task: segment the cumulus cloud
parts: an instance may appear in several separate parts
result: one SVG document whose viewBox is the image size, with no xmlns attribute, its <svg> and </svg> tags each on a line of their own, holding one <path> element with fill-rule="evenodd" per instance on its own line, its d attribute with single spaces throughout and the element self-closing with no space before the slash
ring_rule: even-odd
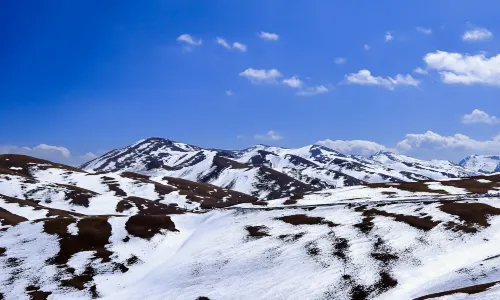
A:
<svg viewBox="0 0 500 300">
<path fill-rule="evenodd" d="M 428 71 L 420 67 L 418 67 L 414 69 L 413 72 L 417 74 L 425 75 L 428 74 Z"/>
<path fill-rule="evenodd" d="M 238 50 L 242 52 L 246 52 L 247 50 L 247 46 L 243 44 L 238 42 L 234 42 L 233 44 L 233 48 Z"/>
<path fill-rule="evenodd" d="M 381 86 L 386 88 L 390 90 L 394 90 L 396 86 L 400 85 L 413 86 L 417 86 L 421 83 L 409 74 L 405 75 L 397 74 L 394 78 L 388 77 L 372 76 L 370 71 L 365 69 L 366 70 L 361 70 L 357 73 L 352 73 L 345 76 L 345 81 L 350 84 L 366 85 Z"/>
<path fill-rule="evenodd" d="M 312 87 L 307 87 L 298 91 L 297 94 L 297 95 L 302 96 L 313 96 L 321 94 L 326 93 L 330 90 L 323 85 L 320 85 Z"/>
<path fill-rule="evenodd" d="M 371 47 L 367 44 L 366 43 L 363 47 L 365 51 L 366 49 L 366 51 L 370 50 Z"/>
<path fill-rule="evenodd" d="M 500 153 L 500 133 L 489 140 L 482 140 L 482 141 L 473 139 L 468 136 L 461 134 L 457 134 L 450 136 L 443 136 L 431 131 L 427 131 L 426 133 L 418 134 L 407 134 L 405 139 L 401 141 L 397 144 L 397 147 L 405 151 L 409 151 L 414 149 L 429 148 L 436 150 L 466 150 L 467 152 L 471 152 L 485 154 L 496 154 Z"/>
<path fill-rule="evenodd" d="M 432 29 L 430 28 L 428 28 L 417 26 L 415 29 L 419 32 L 423 34 L 428 35 L 432 34 Z"/>
<path fill-rule="evenodd" d="M 235 94 L 231 91 L 233 90 L 226 90 L 225 93 L 227 96 L 232 96 Z"/>
<path fill-rule="evenodd" d="M 216 43 L 227 49 L 234 49 L 238 50 L 242 52 L 246 52 L 247 50 L 247 46 L 244 44 L 238 42 L 234 42 L 231 46 L 225 39 L 220 37 L 216 37 Z"/>
<path fill-rule="evenodd" d="M 338 57 L 334 59 L 334 63 L 337 64 L 343 64 L 347 62 L 347 58 L 342 57 Z"/>
<path fill-rule="evenodd" d="M 393 40 L 394 38 L 392 34 L 392 32 L 388 31 L 387 33 L 386 31 L 385 40 L 387 42 L 389 42 Z"/>
<path fill-rule="evenodd" d="M 303 86 L 303 82 L 301 80 L 294 76 L 291 77 L 283 80 L 282 83 L 292 88 L 299 88 Z"/>
<path fill-rule="evenodd" d="M 33 147 L 24 147 L 9 145 L 0 145 L 0 154 L 19 154 L 31 156 L 47 160 L 54 162 L 62 163 L 75 166 L 82 164 L 93 159 L 97 157 L 97 155 L 91 152 L 89 152 L 83 155 L 79 155 L 75 156 L 71 154 L 70 150 L 65 147 L 60 146 L 56 146 L 44 144 L 40 144 Z"/>
<path fill-rule="evenodd" d="M 462 40 L 472 42 L 477 41 L 481 41 L 490 39 L 494 36 L 493 35 L 490 31 L 485 28 L 474 28 L 476 29 L 466 30 L 462 36 Z"/>
<path fill-rule="evenodd" d="M 500 118 L 499 118 L 495 116 L 491 116 L 487 113 L 478 109 L 474 109 L 471 114 L 465 114 L 462 119 L 462 123 L 467 124 L 476 124 L 480 123 L 493 125 L 495 124 L 499 124 L 500 122 Z"/>
<path fill-rule="evenodd" d="M 199 46 L 202 44 L 202 40 L 200 39 L 196 39 L 192 36 L 189 34 L 181 34 L 177 39 L 178 42 L 182 42 L 192 46 Z"/>
<path fill-rule="evenodd" d="M 255 134 L 254 137 L 255 139 L 262 140 L 269 140 L 274 141 L 283 139 L 284 137 L 279 134 L 275 131 L 274 130 L 270 130 L 265 134 Z"/>
<path fill-rule="evenodd" d="M 441 76 L 441 80 L 445 83 L 450 84 L 482 84 L 500 86 L 500 54 L 492 57 L 488 58 L 483 54 L 471 55 L 456 53 L 452 53 L 444 51 L 436 51 L 436 52 L 425 55 L 424 59 L 429 69 L 433 69 L 439 72 Z"/>
<path fill-rule="evenodd" d="M 264 70 L 266 69 L 257 69 L 249 68 L 244 71 L 240 73 L 238 75 L 246 78 L 253 83 L 275 83 L 278 78 L 282 77 L 282 74 L 276 69 Z"/>
<path fill-rule="evenodd" d="M 372 155 L 376 153 L 381 151 L 385 151 L 396 152 L 396 149 L 392 149 L 385 146 L 372 141 L 362 140 L 333 140 L 328 139 L 321 141 L 319 141 L 315 144 L 321 145 L 326 147 L 340 152 L 344 154 L 360 155 L 367 156 Z"/>
<path fill-rule="evenodd" d="M 220 37 L 216 37 L 216 40 L 217 44 L 218 44 L 224 47 L 224 48 L 231 49 L 231 47 L 228 42 L 224 39 Z"/>
<path fill-rule="evenodd" d="M 264 32 L 260 32 L 259 37 L 260 38 L 264 40 L 273 41 L 279 40 L 279 35 L 275 33 Z"/>
</svg>

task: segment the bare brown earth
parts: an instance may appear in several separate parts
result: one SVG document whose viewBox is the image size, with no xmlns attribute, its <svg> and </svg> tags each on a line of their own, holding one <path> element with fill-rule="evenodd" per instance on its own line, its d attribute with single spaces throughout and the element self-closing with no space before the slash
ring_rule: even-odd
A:
<svg viewBox="0 0 500 300">
<path fill-rule="evenodd" d="M 436 298 L 445 296 L 459 293 L 474 294 L 480 293 L 485 291 L 490 288 L 499 283 L 499 281 L 495 281 L 495 282 L 488 283 L 475 285 L 457 289 L 436 293 L 426 295 L 413 299 L 416 300 L 422 300 Z"/>
<path fill-rule="evenodd" d="M 304 214 L 295 214 L 297 215 L 282 216 L 284 217 L 276 218 L 286 223 L 288 223 L 296 226 L 299 225 L 311 225 L 324 224 L 330 226 L 328 227 L 333 227 L 339 225 L 329 221 L 325 220 L 324 218 L 318 217 L 314 217 L 308 216 Z"/>
<path fill-rule="evenodd" d="M 146 199 L 138 197 L 134 197 L 130 196 L 132 197 L 127 197 L 117 203 L 116 211 L 122 213 L 129 209 L 136 208 L 139 215 L 153 215 L 176 214 L 181 214 L 186 212 L 186 209 L 180 208 L 175 204 L 164 204 Z"/>
<path fill-rule="evenodd" d="M 8 203 L 15 204 L 21 207 L 31 207 L 35 210 L 46 210 L 47 212 L 46 217 L 70 217 L 85 216 L 79 213 L 63 210 L 50 208 L 39 204 L 32 201 L 15 198 L 0 194 L 0 199 Z"/>
<path fill-rule="evenodd" d="M 16 173 L 22 175 L 27 176 L 31 176 L 31 172 L 30 169 L 34 167 L 44 170 L 48 168 L 57 168 L 75 172 L 79 172 L 86 173 L 85 171 L 69 166 L 62 164 L 55 163 L 45 160 L 23 155 L 13 154 L 4 154 L 0 156 L 0 169 L 8 170 L 6 172 Z M 17 169 L 11 169 L 12 167 Z M 21 168 L 19 170 L 16 168 Z"/>
<path fill-rule="evenodd" d="M 468 193 L 475 194 L 485 194 L 500 187 L 500 175 L 493 175 L 489 176 L 476 176 L 467 178 L 463 178 L 459 180 L 451 180 L 437 181 L 445 186 L 450 186 L 465 189 Z M 437 182 L 430 180 L 421 180 L 423 181 L 411 182 L 401 182 L 397 184 L 389 183 L 374 183 L 366 184 L 366 186 L 373 188 L 389 188 L 391 187 L 411 192 L 422 192 L 442 194 L 449 194 L 443 190 L 436 190 L 430 189 L 426 183 L 433 182 Z M 492 182 L 479 182 L 478 179 L 484 179 Z"/>
<path fill-rule="evenodd" d="M 266 236 L 269 236 L 268 232 L 269 228 L 265 226 L 261 225 L 262 226 L 247 226 L 244 228 L 248 231 L 248 235 L 246 236 L 258 238 Z"/>
<path fill-rule="evenodd" d="M 408 215 L 390 213 L 382 210 L 378 210 L 373 208 L 367 209 L 367 206 L 361 206 L 354 209 L 359 212 L 363 212 L 364 217 L 362 223 L 354 225 L 364 233 L 370 232 L 373 227 L 373 220 L 375 216 L 379 216 L 392 217 L 396 221 L 405 223 L 413 227 L 421 230 L 428 231 L 432 229 L 440 223 L 439 221 L 432 221 L 430 216 L 424 217 L 424 218 Z"/>
</svg>

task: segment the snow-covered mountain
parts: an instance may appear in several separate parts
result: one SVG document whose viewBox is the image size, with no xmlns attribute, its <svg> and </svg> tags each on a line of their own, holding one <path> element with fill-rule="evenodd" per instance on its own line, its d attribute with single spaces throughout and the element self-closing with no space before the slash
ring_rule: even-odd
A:
<svg viewBox="0 0 500 300">
<path fill-rule="evenodd" d="M 172 300 L 281 299 L 496 299 L 500 298 L 499 246 L 500 212 L 500 175 L 413 182 L 390 182 L 341 187 L 266 201 L 204 183 L 132 173 L 88 173 L 83 170 L 19 155 L 1 155 L 0 161 L 0 299 L 117 299 Z M 286 154 L 277 159 L 266 154 L 264 160 L 279 164 Z M 236 160 L 254 156 L 242 152 L 234 154 Z M 303 157 L 312 149 L 303 149 Z"/>
<path fill-rule="evenodd" d="M 21 155 L 0 155 L 0 194 L 18 199 L 29 200 L 58 209 L 73 211 L 77 210 L 88 215 L 126 213 L 155 214 L 191 209 L 229 206 L 240 203 L 257 201 L 257 198 L 235 191 L 208 184 L 170 177 L 163 177 L 157 180 L 153 180 L 147 176 L 130 172 L 116 173 L 91 173 L 68 166 Z"/>
<path fill-rule="evenodd" d="M 148 138 L 140 141 L 130 146 L 109 152 L 104 155 L 81 166 L 81 168 L 89 171 L 108 172 L 115 172 L 130 171 L 148 175 L 157 180 L 167 176 L 207 183 L 255 196 L 261 199 L 274 199 L 320 189 L 263 165 L 257 166 L 240 163 L 233 159 L 236 155 L 236 151 L 209 149 L 203 149 L 199 147 L 170 141 L 166 139 L 156 138 Z"/>
<path fill-rule="evenodd" d="M 378 162 L 387 167 L 404 172 L 416 174 L 432 179 L 440 179 L 460 177 L 465 177 L 473 175 L 476 173 L 450 161 L 442 160 L 422 160 L 399 154 L 388 152 L 380 152 L 370 157 L 370 159 Z"/>
<path fill-rule="evenodd" d="M 386 152 L 381 152 L 369 158 L 360 156 L 346 155 L 321 145 L 311 145 L 294 149 L 258 145 L 244 150 L 230 150 L 208 149 L 159 138 L 148 138 L 121 149 L 114 150 L 81 166 L 83 169 L 94 172 L 116 172 L 131 171 L 159 178 L 167 176 L 208 183 L 249 194 L 264 199 L 274 199 L 323 189 L 357 185 L 367 182 L 371 183 L 384 182 L 400 182 L 451 178 L 469 176 L 476 173 L 448 161 L 434 160 L 426 161 Z"/>
<path fill-rule="evenodd" d="M 465 168 L 476 172 L 488 174 L 491 173 L 500 172 L 500 156 L 494 156 L 480 155 L 474 154 L 463 159 L 459 164 L 461 166 Z"/>
</svg>

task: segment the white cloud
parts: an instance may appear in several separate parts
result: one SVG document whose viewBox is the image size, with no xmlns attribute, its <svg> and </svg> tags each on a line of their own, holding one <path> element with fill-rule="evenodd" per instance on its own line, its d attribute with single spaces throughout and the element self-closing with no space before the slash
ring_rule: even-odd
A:
<svg viewBox="0 0 500 300">
<path fill-rule="evenodd" d="M 271 140 L 276 141 L 274 140 L 279 140 L 283 139 L 283 136 L 279 135 L 276 131 L 272 130 L 270 130 L 265 134 L 255 134 L 254 137 L 255 139 L 262 140 Z"/>
<path fill-rule="evenodd" d="M 217 37 L 216 40 L 217 44 L 218 44 L 224 47 L 224 48 L 231 49 L 231 47 L 226 40 L 220 37 Z"/>
<path fill-rule="evenodd" d="M 386 31 L 385 40 L 387 42 L 389 42 L 393 40 L 394 38 L 391 32 L 389 30 L 387 33 Z"/>
<path fill-rule="evenodd" d="M 324 85 L 320 85 L 318 86 L 313 87 L 309 87 L 299 90 L 297 93 L 297 95 L 302 96 L 312 96 L 320 94 L 327 93 L 328 91 L 328 90 Z"/>
<path fill-rule="evenodd" d="M 432 29 L 430 28 L 426 28 L 418 26 L 418 27 L 415 28 L 417 31 L 426 35 L 428 35 L 432 34 Z"/>
<path fill-rule="evenodd" d="M 425 75 L 428 74 L 428 71 L 420 67 L 418 67 L 414 69 L 413 72 L 417 74 Z"/>
<path fill-rule="evenodd" d="M 360 155 L 367 156 L 374 154 L 381 151 L 385 151 L 396 152 L 396 150 L 389 148 L 385 146 L 372 141 L 360 140 L 334 140 L 326 139 L 328 140 L 319 141 L 315 144 L 321 145 L 326 147 L 340 152 L 344 154 Z"/>
<path fill-rule="evenodd" d="M 242 52 L 246 52 L 247 50 L 247 46 L 243 44 L 238 42 L 234 42 L 231 46 L 225 39 L 220 37 L 216 37 L 216 43 L 220 45 L 227 49 L 236 49 Z"/>
<path fill-rule="evenodd" d="M 471 114 L 467 114 L 463 116 L 462 121 L 462 123 L 467 124 L 476 124 L 481 123 L 493 125 L 494 124 L 499 124 L 500 122 L 500 118 L 499 118 L 495 116 L 491 116 L 487 113 L 478 109 L 474 109 Z"/>
<path fill-rule="evenodd" d="M 227 96 L 232 96 L 235 94 L 231 91 L 233 90 L 226 90 L 225 93 Z"/>
<path fill-rule="evenodd" d="M 365 51 L 366 49 L 366 51 L 370 50 L 371 47 L 367 44 L 366 43 L 363 47 Z"/>
<path fill-rule="evenodd" d="M 390 77 L 382 77 L 378 76 L 376 77 L 372 76 L 370 70 L 361 70 L 357 73 L 352 73 L 345 76 L 346 82 L 351 84 L 368 85 L 381 86 L 386 88 L 390 90 L 394 90 L 396 86 L 400 85 L 413 86 L 418 86 L 420 82 L 408 74 L 406 75 L 397 74 L 394 78 Z"/>
<path fill-rule="evenodd" d="M 283 80 L 282 83 L 290 87 L 295 88 L 299 88 L 303 86 L 303 82 L 301 80 L 294 76 L 291 77 Z"/>
<path fill-rule="evenodd" d="M 0 154 L 19 154 L 31 156 L 47 160 L 54 162 L 77 166 L 93 159 L 97 157 L 97 155 L 91 152 L 85 154 L 80 156 L 75 156 L 71 154 L 70 150 L 65 147 L 59 146 L 55 146 L 44 144 L 40 144 L 34 147 L 24 147 L 8 145 L 0 145 Z"/>
<path fill-rule="evenodd" d="M 188 44 L 192 46 L 199 46 L 202 44 L 202 40 L 200 39 L 196 40 L 194 37 L 189 34 L 181 34 L 177 39 L 178 42 L 183 42 Z"/>
<path fill-rule="evenodd" d="M 266 69 L 257 69 L 249 68 L 244 71 L 238 74 L 241 76 L 246 78 L 252 82 L 255 83 L 275 83 L 278 78 L 282 77 L 282 74 L 276 69 L 264 70 Z"/>
<path fill-rule="evenodd" d="M 343 64 L 347 62 L 347 58 L 342 57 L 338 57 L 334 59 L 334 63 L 337 64 Z"/>
<path fill-rule="evenodd" d="M 428 130 L 426 133 L 420 134 L 407 134 L 405 139 L 401 141 L 397 144 L 397 148 L 407 151 L 418 149 L 448 150 L 463 150 L 470 152 L 485 154 L 496 154 L 500 153 L 500 134 L 496 135 L 490 140 L 479 141 L 462 134 L 457 134 L 450 136 L 443 136 Z"/>
<path fill-rule="evenodd" d="M 490 31 L 485 28 L 474 28 L 476 29 L 466 30 L 462 36 L 462 40 L 467 41 L 481 41 L 490 39 L 494 36 L 493 35 Z"/>
<path fill-rule="evenodd" d="M 234 42 L 233 44 L 233 48 L 239 50 L 243 52 L 246 52 L 247 50 L 247 46 L 243 44 L 238 42 Z"/>
<path fill-rule="evenodd" d="M 275 33 L 264 32 L 260 32 L 259 37 L 260 38 L 264 40 L 274 41 L 279 40 L 279 35 Z"/>
<path fill-rule="evenodd" d="M 471 55 L 465 55 L 458 53 L 451 53 L 443 51 L 437 51 L 434 53 L 429 53 L 423 58 L 429 69 L 434 69 L 440 72 L 442 82 L 449 84 L 480 84 L 500 86 L 500 53 L 499 55 L 488 58 L 483 54 Z"/>
</svg>

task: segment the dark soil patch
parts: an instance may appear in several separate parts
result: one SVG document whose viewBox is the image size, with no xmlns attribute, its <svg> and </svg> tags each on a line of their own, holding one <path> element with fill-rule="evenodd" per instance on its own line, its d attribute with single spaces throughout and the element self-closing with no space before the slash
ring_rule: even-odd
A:
<svg viewBox="0 0 500 300">
<path fill-rule="evenodd" d="M 365 234 L 367 234 L 373 229 L 374 225 L 373 221 L 374 217 L 372 216 L 364 216 L 364 217 L 361 223 L 360 223 L 353 225 L 354 227 L 359 229 L 359 230 Z"/>
<path fill-rule="evenodd" d="M 196 299 L 197 300 L 211 300 L 209 298 L 204 296 L 201 296 Z"/>
<path fill-rule="evenodd" d="M 87 265 L 83 273 L 79 275 L 73 277 L 69 279 L 66 279 L 61 281 L 61 286 L 66 287 L 72 287 L 81 290 L 85 289 L 85 285 L 88 283 L 93 281 L 93 277 L 96 275 L 94 269 L 89 265 Z"/>
<path fill-rule="evenodd" d="M 103 262 L 109 262 L 110 258 L 111 252 L 105 248 L 109 241 L 111 234 L 111 226 L 108 222 L 107 217 L 103 216 L 94 216 L 81 219 L 77 222 L 78 234 L 74 235 L 68 233 L 68 226 L 76 222 L 77 220 L 73 218 L 66 218 L 44 219 L 44 231 L 49 234 L 53 234 L 59 236 L 60 250 L 58 254 L 50 260 L 56 264 L 66 264 L 69 258 L 76 253 L 84 251 L 95 251 L 95 257 L 102 259 Z"/>
<path fill-rule="evenodd" d="M 10 197 L 0 194 L 0 198 L 4 201 L 8 203 L 15 204 L 21 207 L 31 207 L 35 210 L 47 210 L 48 212 L 46 216 L 47 217 L 54 217 L 52 216 L 61 217 L 62 217 L 84 216 L 83 214 L 57 209 L 55 209 L 40 205 L 39 204 L 29 200 L 26 200 Z"/>
<path fill-rule="evenodd" d="M 422 218 L 414 216 L 406 215 L 391 213 L 384 211 L 375 209 L 371 208 L 373 209 L 364 210 L 363 213 L 364 218 L 361 224 L 354 225 L 359 228 L 365 233 L 370 231 L 373 227 L 373 217 L 378 216 L 392 217 L 396 221 L 405 223 L 415 228 L 423 230 L 428 231 L 432 229 L 440 223 L 439 221 L 432 221 L 431 217 L 429 216 Z M 357 210 L 358 211 L 362 209 L 360 206 Z M 372 217 L 370 220 L 366 218 Z"/>
<path fill-rule="evenodd" d="M 248 237 L 252 237 L 259 238 L 266 236 L 271 236 L 268 234 L 269 228 L 265 226 L 246 226 L 245 228 L 248 232 Z"/>
<path fill-rule="evenodd" d="M 305 232 L 299 232 L 301 233 L 293 234 L 289 234 L 279 235 L 278 238 L 283 241 L 286 242 L 294 242 L 298 240 L 304 236 L 305 234 Z"/>
<path fill-rule="evenodd" d="M 493 176 L 480 176 L 468 178 L 463 178 L 459 180 L 446 181 L 442 181 L 441 184 L 443 185 L 466 189 L 468 192 L 476 194 L 485 194 L 492 190 L 496 187 L 500 187 L 500 176 L 495 175 Z M 486 179 L 492 182 L 482 182 L 476 181 L 479 179 Z"/>
<path fill-rule="evenodd" d="M 22 176 L 32 177 L 30 169 L 35 167 L 38 169 L 45 170 L 49 168 L 55 168 L 62 169 L 75 172 L 86 173 L 85 171 L 69 166 L 61 164 L 55 163 L 49 161 L 28 156 L 24 155 L 12 154 L 4 154 L 0 156 L 0 169 L 5 169 L 18 174 Z M 22 168 L 18 170 L 9 169 L 12 167 L 17 168 Z"/>
<path fill-rule="evenodd" d="M 33 286 L 30 286 L 26 287 L 26 293 L 29 295 L 31 300 L 46 300 L 51 293 L 52 295 L 52 292 L 47 292 L 41 291 L 40 292 L 39 287 Z"/>
<path fill-rule="evenodd" d="M 252 205 L 263 206 L 267 206 L 268 204 L 268 202 L 264 201 L 255 201 L 257 202 L 252 202 Z"/>
<path fill-rule="evenodd" d="M 71 185 L 57 184 L 67 189 L 69 189 L 69 191 L 65 191 L 65 198 L 67 201 L 68 199 L 71 204 L 80 206 L 89 207 L 90 198 L 91 198 L 98 195 L 98 194 L 92 191 L 74 186 Z"/>
<path fill-rule="evenodd" d="M 347 260 L 347 256 L 346 254 L 349 247 L 349 244 L 347 239 L 343 238 L 336 238 L 335 241 L 333 248 L 334 249 L 332 254 L 342 260 L 345 261 Z"/>
<path fill-rule="evenodd" d="M 134 215 L 129 218 L 125 225 L 125 228 L 129 234 L 140 238 L 149 239 L 160 232 L 160 230 L 165 229 L 171 231 L 178 231 L 175 227 L 174 223 L 169 216 L 153 215 L 149 216 L 141 215 Z"/>
<path fill-rule="evenodd" d="M 195 182 L 178 178 L 168 177 L 164 177 L 163 179 L 168 181 L 168 184 L 178 188 L 181 195 L 186 195 L 186 198 L 194 202 L 200 203 L 202 208 L 221 208 L 243 203 L 250 203 L 258 201 L 258 198 L 242 193 L 226 189 L 213 185 L 207 183 Z"/>
<path fill-rule="evenodd" d="M 125 191 L 120 188 L 120 185 L 114 178 L 106 176 L 102 176 L 101 179 L 102 179 L 102 183 L 108 186 L 109 190 L 114 192 L 116 197 L 117 196 L 124 197 L 128 196 L 128 195 Z"/>
<path fill-rule="evenodd" d="M 426 295 L 413 299 L 415 300 L 419 300 L 430 299 L 460 293 L 475 294 L 483 292 L 497 284 L 500 281 L 496 281 L 494 282 L 488 283 L 470 286 L 453 290 L 452 290 L 436 293 Z"/>
<path fill-rule="evenodd" d="M 314 257 L 320 255 L 321 251 L 318 247 L 316 243 L 314 242 L 310 242 L 305 245 L 306 251 L 309 256 Z"/>
<path fill-rule="evenodd" d="M 289 199 L 286 200 L 282 203 L 285 205 L 293 205 L 297 203 L 297 200 Z"/>
<path fill-rule="evenodd" d="M 181 214 L 185 212 L 185 210 L 175 205 L 171 204 L 164 204 L 142 198 L 136 197 L 127 197 L 117 203 L 116 211 L 122 213 L 134 207 L 135 207 L 139 210 L 138 215 L 153 215 L 176 214 Z"/>
<path fill-rule="evenodd" d="M 460 220 L 464 222 L 466 227 L 473 227 L 478 225 L 486 227 L 490 225 L 488 222 L 488 217 L 493 216 L 500 215 L 500 209 L 491 206 L 486 204 L 480 203 L 467 203 L 447 202 L 443 202 L 441 206 L 437 207 L 441 210 L 449 214 L 457 216 Z"/>
<path fill-rule="evenodd" d="M 132 255 L 131 257 L 126 260 L 126 264 L 129 266 L 139 263 L 143 262 L 137 257 L 138 256 Z"/>
<path fill-rule="evenodd" d="M 3 225 L 16 225 L 20 223 L 29 220 L 21 216 L 19 216 L 8 211 L 7 210 L 0 207 L 0 223 Z"/>
<path fill-rule="evenodd" d="M 134 172 L 123 172 L 119 174 L 121 175 L 120 176 L 127 178 L 138 180 L 150 180 L 150 176 L 145 175 L 136 173 Z"/>
<path fill-rule="evenodd" d="M 439 194 L 448 194 L 446 191 L 442 190 L 438 190 L 430 189 L 426 183 L 434 181 L 425 180 L 424 181 L 410 182 L 401 182 L 396 185 L 395 185 L 388 183 L 374 183 L 366 184 L 368 187 L 373 188 L 395 188 L 401 190 L 412 192 L 425 192 Z"/>
<path fill-rule="evenodd" d="M 296 226 L 299 225 L 312 225 L 323 224 L 328 225 L 330 228 L 338 225 L 330 221 L 328 221 L 321 217 L 314 217 L 308 216 L 304 214 L 297 214 L 295 215 L 284 216 L 282 217 L 276 219 L 278 219 L 285 222 Z"/>
</svg>

